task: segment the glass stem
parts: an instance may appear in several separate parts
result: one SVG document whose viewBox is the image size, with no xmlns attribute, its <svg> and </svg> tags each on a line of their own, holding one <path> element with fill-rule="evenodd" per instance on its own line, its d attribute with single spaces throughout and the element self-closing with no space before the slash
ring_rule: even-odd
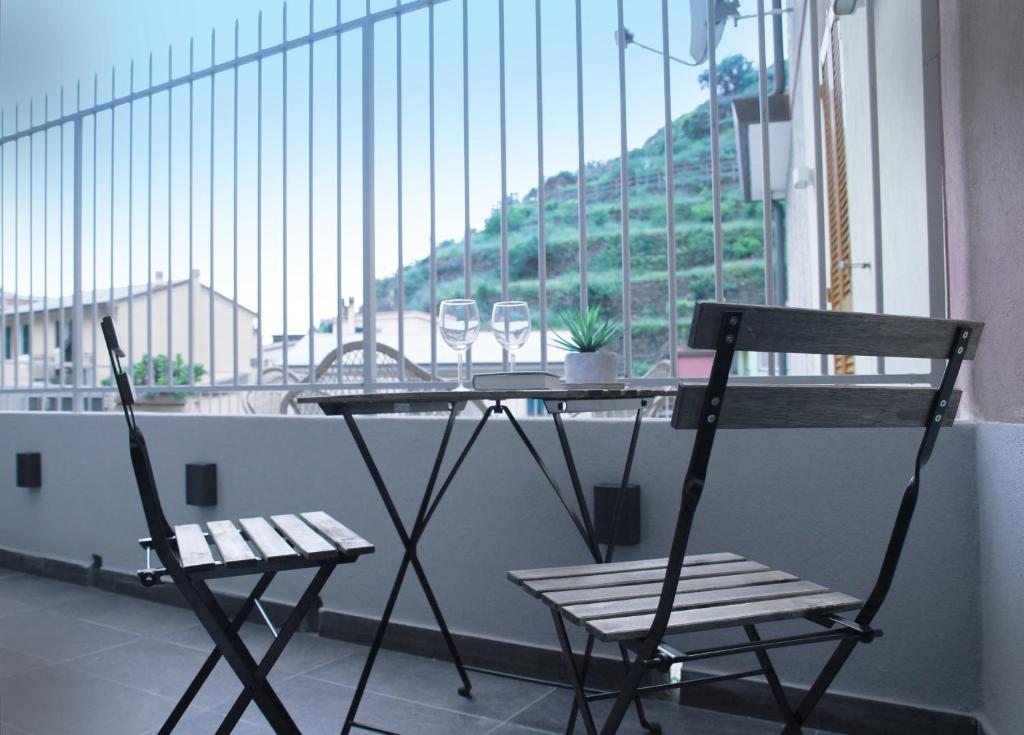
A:
<svg viewBox="0 0 1024 735">
<path fill-rule="evenodd" d="M 515 355 L 514 351 L 509 351 L 509 358 L 510 372 L 515 372 Z"/>
<path fill-rule="evenodd" d="M 465 389 L 464 380 L 464 352 L 460 350 L 457 353 L 457 373 L 458 389 Z"/>
</svg>

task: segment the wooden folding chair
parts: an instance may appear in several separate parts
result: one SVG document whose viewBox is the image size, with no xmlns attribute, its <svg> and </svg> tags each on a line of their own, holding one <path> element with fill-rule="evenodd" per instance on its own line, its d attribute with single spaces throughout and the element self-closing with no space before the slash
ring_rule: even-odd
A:
<svg viewBox="0 0 1024 735">
<path fill-rule="evenodd" d="M 355 562 L 362 555 L 374 551 L 374 546 L 322 511 L 271 516 L 269 520 L 259 517 L 241 519 L 242 532 L 229 520 L 207 522 L 207 533 L 197 524 L 169 526 L 162 509 L 145 440 L 136 423 L 133 410 L 134 398 L 130 383 L 121 366 L 122 353 L 111 317 L 103 318 L 101 325 L 128 427 L 131 459 L 150 537 L 140 540 L 147 557 L 146 568 L 138 572 L 142 584 L 150 587 L 170 577 L 213 640 L 215 647 L 159 731 L 162 735 L 172 731 L 222 656 L 244 686 L 217 732 L 230 733 L 250 702 L 254 701 L 277 733 L 299 733 L 298 728 L 267 680 L 267 676 L 337 565 Z M 279 571 L 309 568 L 318 570 L 279 631 L 275 631 L 259 600 Z M 261 576 L 232 619 L 228 616 L 207 585 L 208 579 L 260 574 Z M 238 630 L 255 607 L 262 615 L 276 638 L 258 664 L 242 642 Z M 153 568 L 149 562 L 154 550 L 163 567 Z"/>
<path fill-rule="evenodd" d="M 696 430 L 671 549 L 668 558 L 510 572 L 509 578 L 548 605 L 576 697 L 568 726 L 571 733 L 579 709 L 588 735 L 615 733 L 636 694 L 717 681 L 764 676 L 783 718 L 785 733 L 798 733 L 856 645 L 877 639 L 882 631 L 870 626 L 890 589 L 918 497 L 921 471 L 930 458 L 940 428 L 953 422 L 960 395 L 953 388 L 962 360 L 974 358 L 983 325 L 976 322 L 754 306 L 704 303 L 697 306 L 689 338 L 690 347 L 716 350 L 708 385 L 680 385 L 671 421 L 674 428 Z M 907 427 L 924 427 L 910 482 L 906 488 L 876 582 L 865 602 L 733 554 L 685 555 L 694 516 L 703 491 L 716 429 Z M 945 359 L 946 367 L 937 388 L 836 385 L 737 385 L 726 390 L 735 350 L 781 353 L 833 354 Z M 566 620 L 599 640 L 624 644 L 635 656 L 618 691 L 589 694 L 585 685 L 586 659 L 578 666 L 567 635 Z M 821 673 L 795 708 L 789 703 L 767 651 L 771 649 L 837 640 L 838 644 Z M 758 669 L 667 684 L 641 685 L 648 670 L 667 671 L 671 664 L 753 652 Z M 747 641 L 682 652 L 665 643 L 667 635 L 736 627 L 743 628 Z M 814 628 L 809 632 L 764 639 L 755 625 L 784 619 L 803 619 Z M 589 703 L 613 698 L 614 706 L 600 729 L 596 724 Z M 839 615 L 845 610 L 858 610 L 852 619 Z"/>
</svg>

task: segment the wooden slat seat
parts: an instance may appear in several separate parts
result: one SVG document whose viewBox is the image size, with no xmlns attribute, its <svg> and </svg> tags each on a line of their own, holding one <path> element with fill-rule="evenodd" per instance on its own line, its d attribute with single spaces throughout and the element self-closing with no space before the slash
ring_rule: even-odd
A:
<svg viewBox="0 0 1024 735">
<path fill-rule="evenodd" d="M 303 512 L 301 515 L 307 522 L 330 540 L 345 554 L 351 556 L 374 552 L 374 545 L 343 525 L 335 519 L 323 511 Z"/>
<path fill-rule="evenodd" d="M 261 566 L 269 568 L 277 566 L 316 565 L 330 558 L 351 558 L 374 551 L 373 545 L 348 529 L 324 511 L 270 516 L 270 520 L 259 517 L 240 519 L 241 530 L 230 520 L 209 521 L 206 533 L 198 523 L 175 526 L 175 541 L 182 567 L 191 572 L 205 572 Z"/>
<path fill-rule="evenodd" d="M 833 612 L 858 607 L 862 602 L 849 596 L 733 554 L 687 556 L 680 574 L 667 632 L 671 634 L 728 626 L 743 625 L 804 616 L 813 612 Z M 583 565 L 509 572 L 509 578 L 562 614 L 567 621 L 585 628 L 599 639 L 609 641 L 642 638 L 650 630 L 658 604 L 666 567 L 665 558 L 598 565 Z"/>
<path fill-rule="evenodd" d="M 522 585 L 527 592 L 536 597 L 540 597 L 545 593 L 566 590 L 578 590 L 663 581 L 665 576 L 665 565 L 657 568 L 608 574 L 587 574 L 525 581 Z M 692 579 L 754 572 L 767 571 L 769 567 L 755 562 L 742 560 L 717 564 L 684 565 L 680 573 L 680 579 Z"/>
</svg>

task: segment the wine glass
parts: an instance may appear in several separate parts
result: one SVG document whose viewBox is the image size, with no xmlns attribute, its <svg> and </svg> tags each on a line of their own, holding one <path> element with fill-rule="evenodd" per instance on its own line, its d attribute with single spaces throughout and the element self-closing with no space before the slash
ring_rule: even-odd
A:
<svg viewBox="0 0 1024 735">
<path fill-rule="evenodd" d="M 479 313 L 476 302 L 471 299 L 449 299 L 441 302 L 439 310 L 440 331 L 445 343 L 457 353 L 458 365 L 458 384 L 456 390 L 469 390 L 464 384 L 464 353 L 476 340 L 479 334 L 480 320 Z"/>
<path fill-rule="evenodd" d="M 510 372 L 515 372 L 515 352 L 527 342 L 531 329 L 531 322 L 528 304 L 523 301 L 502 301 L 494 304 L 492 312 L 491 323 L 492 333 L 497 341 L 509 355 Z"/>
</svg>

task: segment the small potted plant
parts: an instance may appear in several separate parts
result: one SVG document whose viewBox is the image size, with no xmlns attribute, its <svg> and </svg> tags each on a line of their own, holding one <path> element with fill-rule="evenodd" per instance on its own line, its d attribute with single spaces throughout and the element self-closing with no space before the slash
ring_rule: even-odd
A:
<svg viewBox="0 0 1024 735">
<path fill-rule="evenodd" d="M 168 365 L 167 355 L 157 355 L 152 361 L 153 384 L 160 386 L 176 385 L 185 386 L 189 383 L 189 367 L 184 361 L 180 353 Z M 186 404 L 186 392 L 150 392 L 142 391 L 136 399 L 136 411 L 183 412 Z M 133 385 L 139 387 L 149 385 L 150 357 L 147 353 L 132 368 Z M 192 368 L 195 380 L 199 380 L 205 373 L 203 364 L 195 363 Z M 103 380 L 103 384 L 110 384 L 110 378 Z"/>
<path fill-rule="evenodd" d="M 553 344 L 568 351 L 564 358 L 565 380 L 566 384 L 597 383 L 613 383 L 617 377 L 618 355 L 614 352 L 601 350 L 619 337 L 619 327 L 610 320 L 601 320 L 598 307 L 592 307 L 585 312 L 564 312 L 561 317 L 563 326 L 568 333 L 567 337 L 555 335 Z"/>
</svg>

